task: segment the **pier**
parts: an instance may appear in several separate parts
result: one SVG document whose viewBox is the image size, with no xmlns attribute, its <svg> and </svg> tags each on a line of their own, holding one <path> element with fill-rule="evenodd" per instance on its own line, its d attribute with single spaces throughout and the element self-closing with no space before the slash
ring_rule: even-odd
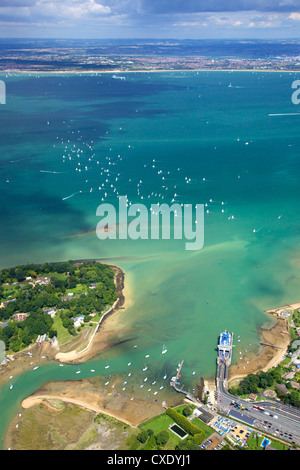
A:
<svg viewBox="0 0 300 470">
<path fill-rule="evenodd" d="M 176 392 L 184 394 L 186 397 L 188 399 L 198 404 L 199 404 L 198 400 L 189 392 L 185 391 L 183 387 L 185 386 L 183 384 L 182 386 L 178 380 L 179 379 L 181 375 L 181 371 L 184 361 L 182 360 L 178 366 L 176 374 L 171 380 L 170 385 L 172 387 L 176 390 Z"/>
<path fill-rule="evenodd" d="M 270 347 L 278 349 L 282 349 L 282 350 L 285 348 L 276 345 L 263 342 L 260 342 L 261 345 Z"/>
<path fill-rule="evenodd" d="M 218 348 L 217 369 L 216 378 L 216 382 L 217 390 L 221 388 L 226 388 L 228 373 L 228 369 L 231 363 L 232 355 L 233 339 L 234 333 L 229 333 L 226 329 L 220 336 Z M 199 401 L 193 396 L 193 394 L 185 390 L 184 389 L 184 385 L 180 384 L 181 372 L 184 362 L 183 360 L 177 365 L 176 375 L 171 378 L 170 385 L 176 392 L 184 394 L 186 398 L 195 403 L 199 405 Z"/>
</svg>

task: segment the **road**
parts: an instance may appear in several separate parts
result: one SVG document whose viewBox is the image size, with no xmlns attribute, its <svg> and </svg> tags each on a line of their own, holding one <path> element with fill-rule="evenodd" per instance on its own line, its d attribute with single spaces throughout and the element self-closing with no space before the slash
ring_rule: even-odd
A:
<svg viewBox="0 0 300 470">
<path fill-rule="evenodd" d="M 229 413 L 231 409 L 235 409 L 244 415 L 255 420 L 254 427 L 293 444 L 300 445 L 300 410 L 294 407 L 282 404 L 276 400 L 265 400 L 258 402 L 252 403 L 230 394 L 227 390 L 228 367 L 224 364 L 218 365 L 217 376 L 217 405 L 220 411 Z M 253 407 L 253 406 L 261 408 L 261 410 Z"/>
</svg>

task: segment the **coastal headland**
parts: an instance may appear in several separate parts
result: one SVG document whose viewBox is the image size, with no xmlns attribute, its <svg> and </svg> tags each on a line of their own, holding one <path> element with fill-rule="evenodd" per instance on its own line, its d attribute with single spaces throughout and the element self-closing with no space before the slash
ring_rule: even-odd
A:
<svg viewBox="0 0 300 470">
<path fill-rule="evenodd" d="M 73 342 L 64 344 L 60 347 L 53 347 L 50 342 L 38 343 L 34 343 L 24 350 L 8 356 L 9 362 L 0 368 L 0 386 L 9 380 L 10 376 L 15 376 L 35 366 L 44 364 L 47 361 L 56 361 L 71 364 L 77 364 L 88 361 L 102 351 L 119 343 L 117 332 L 120 331 L 120 314 L 130 303 L 130 289 L 128 283 L 125 285 L 125 274 L 120 267 L 112 265 L 108 265 L 114 272 L 114 280 L 116 288 L 117 300 L 109 310 L 102 315 L 95 333 L 87 348 L 83 346 L 85 345 L 84 334 L 79 335 L 79 339 L 76 343 L 76 350 Z M 74 261 L 80 263 L 88 260 Z"/>
</svg>

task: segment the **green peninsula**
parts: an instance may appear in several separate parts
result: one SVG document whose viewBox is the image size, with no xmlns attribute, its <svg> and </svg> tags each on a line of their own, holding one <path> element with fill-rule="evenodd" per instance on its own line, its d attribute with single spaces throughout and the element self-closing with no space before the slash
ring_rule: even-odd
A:
<svg viewBox="0 0 300 470">
<path fill-rule="evenodd" d="M 77 335 L 83 325 L 98 322 L 103 312 L 115 302 L 117 298 L 116 288 L 114 280 L 115 273 L 112 267 L 93 260 L 76 262 L 72 261 L 55 263 L 29 264 L 0 270 L 0 339 L 5 343 L 6 351 L 12 353 L 18 352 L 37 341 L 51 340 L 56 342 L 58 337 L 64 339 Z"/>
</svg>

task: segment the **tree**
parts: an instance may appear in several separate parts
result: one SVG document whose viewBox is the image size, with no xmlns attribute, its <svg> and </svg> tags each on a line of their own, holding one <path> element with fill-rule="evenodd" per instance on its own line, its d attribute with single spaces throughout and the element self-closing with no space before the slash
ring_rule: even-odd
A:
<svg viewBox="0 0 300 470">
<path fill-rule="evenodd" d="M 183 410 L 183 415 L 186 417 L 190 416 L 192 414 L 192 410 L 190 406 L 186 406 Z"/>
<path fill-rule="evenodd" d="M 169 435 L 167 431 L 165 430 L 163 430 L 160 432 L 155 436 L 156 444 L 160 446 L 164 445 L 168 442 L 169 438 Z"/>
<path fill-rule="evenodd" d="M 148 439 L 148 435 L 147 431 L 143 430 L 137 435 L 137 440 L 142 443 L 144 444 L 147 440 Z"/>
</svg>

